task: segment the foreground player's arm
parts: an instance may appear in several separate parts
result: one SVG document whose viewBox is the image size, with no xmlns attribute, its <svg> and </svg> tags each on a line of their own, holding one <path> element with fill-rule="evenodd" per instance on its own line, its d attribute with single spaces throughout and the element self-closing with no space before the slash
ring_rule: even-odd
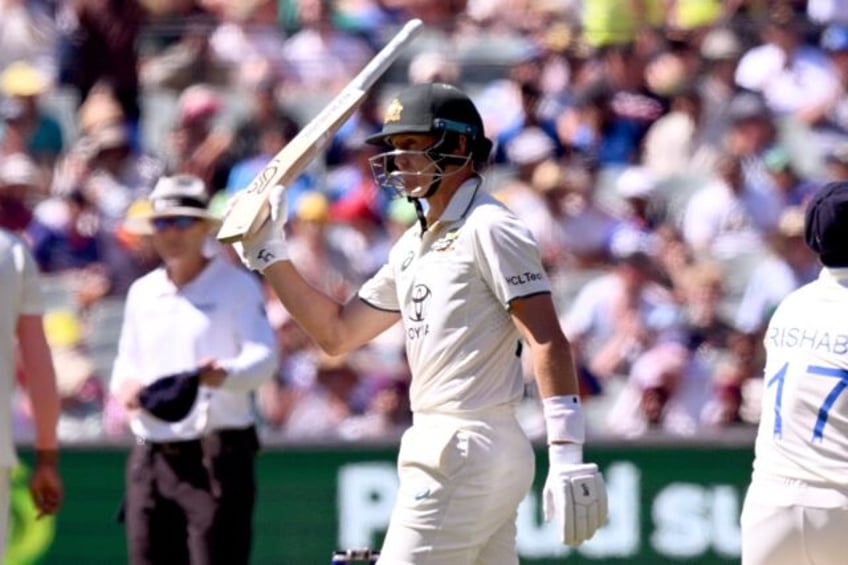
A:
<svg viewBox="0 0 848 565">
<path fill-rule="evenodd" d="M 511 301 L 510 309 L 512 319 L 530 349 L 536 381 L 541 395 L 547 431 L 550 467 L 543 493 L 543 508 L 546 521 L 555 518 L 559 526 L 562 542 L 573 547 L 587 540 L 605 523 L 607 516 L 607 497 L 605 484 L 596 464 L 583 464 L 583 444 L 585 440 L 585 424 L 579 396 L 579 387 L 570 346 L 559 325 L 551 295 L 545 293 Z"/>
<path fill-rule="evenodd" d="M 16 330 L 19 350 L 24 371 L 28 393 L 34 416 L 36 459 L 30 482 L 30 492 L 40 516 L 57 512 L 61 504 L 63 496 L 63 489 L 58 470 L 58 451 L 57 428 L 60 410 L 60 404 L 52 358 L 44 333 L 42 316 L 38 315 L 23 315 L 19 318 Z"/>
<path fill-rule="evenodd" d="M 283 305 L 297 323 L 329 354 L 336 355 L 350 351 L 364 344 L 390 327 L 400 318 L 398 313 L 382 311 L 372 307 L 354 297 L 345 304 L 341 304 L 309 284 L 297 270 L 289 259 L 284 231 L 286 216 L 286 196 L 283 187 L 275 187 L 269 196 L 271 207 L 270 219 L 257 234 L 235 245 L 242 261 L 248 268 L 262 272 Z"/>
<path fill-rule="evenodd" d="M 510 313 L 515 324 L 529 348 L 537 384 L 542 398 L 566 395 L 579 395 L 579 390 L 577 377 L 569 343 L 561 329 L 550 294 L 538 294 L 530 297 L 513 300 L 510 304 Z"/>
</svg>

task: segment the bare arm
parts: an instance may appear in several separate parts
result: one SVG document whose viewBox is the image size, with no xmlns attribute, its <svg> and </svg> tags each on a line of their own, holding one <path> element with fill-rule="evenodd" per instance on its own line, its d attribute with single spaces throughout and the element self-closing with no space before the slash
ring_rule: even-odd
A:
<svg viewBox="0 0 848 565">
<path fill-rule="evenodd" d="M 24 315 L 19 318 L 17 329 L 19 348 L 26 378 L 26 384 L 34 414 L 36 433 L 35 443 L 38 450 L 56 450 L 58 446 L 56 431 L 60 409 L 55 373 L 49 348 L 44 334 L 42 317 L 38 315 Z"/>
<path fill-rule="evenodd" d="M 29 399 L 33 410 L 36 435 L 35 439 L 36 459 L 29 485 L 29 489 L 39 517 L 57 512 L 62 504 L 63 494 L 63 486 L 58 470 L 58 452 L 57 427 L 60 409 L 60 405 L 51 353 L 44 333 L 42 317 L 38 315 L 24 315 L 19 317 L 17 327 L 18 346 L 24 370 Z"/>
<path fill-rule="evenodd" d="M 361 346 L 390 327 L 399 320 L 399 313 L 382 311 L 369 306 L 355 296 L 345 304 L 340 304 L 309 284 L 296 269 L 290 261 L 280 261 L 270 265 L 263 273 L 283 305 L 306 333 L 326 352 L 332 355 L 343 354 Z"/>
<path fill-rule="evenodd" d="M 530 350 L 537 385 L 542 398 L 566 395 L 579 395 L 579 387 L 575 366 L 570 345 L 560 326 L 552 299 L 551 294 L 541 294 L 515 300 L 510 304 L 510 313 L 515 324 Z"/>
</svg>

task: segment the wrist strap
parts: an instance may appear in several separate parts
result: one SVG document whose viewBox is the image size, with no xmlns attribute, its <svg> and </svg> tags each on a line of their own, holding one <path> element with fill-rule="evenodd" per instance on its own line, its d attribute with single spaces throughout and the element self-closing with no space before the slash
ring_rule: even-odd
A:
<svg viewBox="0 0 848 565">
<path fill-rule="evenodd" d="M 582 405 L 578 396 L 574 395 L 561 395 L 542 399 L 544 416 L 546 424 L 548 443 L 570 443 L 583 445 L 585 439 L 585 420 L 582 409 Z"/>
<path fill-rule="evenodd" d="M 583 449 L 582 444 L 566 443 L 560 444 L 551 444 L 549 447 L 549 462 L 553 465 L 578 465 L 583 463 Z"/>
</svg>

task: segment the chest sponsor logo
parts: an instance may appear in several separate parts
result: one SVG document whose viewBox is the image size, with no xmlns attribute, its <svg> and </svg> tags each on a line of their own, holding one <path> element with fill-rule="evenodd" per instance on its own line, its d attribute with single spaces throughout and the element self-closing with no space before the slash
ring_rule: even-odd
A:
<svg viewBox="0 0 848 565">
<path fill-rule="evenodd" d="M 537 273 L 526 272 L 522 273 L 505 277 L 506 281 L 513 286 L 518 286 L 534 282 L 543 280 L 544 276 L 543 273 Z"/>
<path fill-rule="evenodd" d="M 432 295 L 431 290 L 425 284 L 418 284 L 413 287 L 411 300 L 412 306 L 409 319 L 414 322 L 423 322 L 426 316 L 427 306 Z"/>
<path fill-rule="evenodd" d="M 436 252 L 444 252 L 452 249 L 456 240 L 457 240 L 459 233 L 458 227 L 447 232 L 447 234 L 433 243 L 431 249 Z"/>
</svg>

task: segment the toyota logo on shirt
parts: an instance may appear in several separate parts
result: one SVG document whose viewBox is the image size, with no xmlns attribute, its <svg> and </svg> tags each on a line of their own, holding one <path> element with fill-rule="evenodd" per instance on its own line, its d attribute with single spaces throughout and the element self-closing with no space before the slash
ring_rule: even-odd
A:
<svg viewBox="0 0 848 565">
<path fill-rule="evenodd" d="M 429 300 L 432 295 L 431 290 L 425 284 L 416 284 L 412 290 L 412 312 L 408 319 L 414 322 L 422 322 L 425 317 L 425 303 Z"/>
</svg>

